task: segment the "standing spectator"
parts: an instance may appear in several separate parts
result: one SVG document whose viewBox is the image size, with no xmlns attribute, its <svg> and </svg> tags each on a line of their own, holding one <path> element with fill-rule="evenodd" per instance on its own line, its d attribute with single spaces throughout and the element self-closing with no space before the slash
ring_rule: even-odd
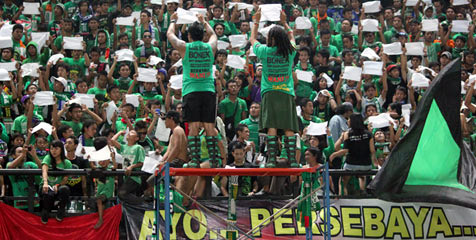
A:
<svg viewBox="0 0 476 240">
<path fill-rule="evenodd" d="M 259 133 L 259 120 L 260 108 L 260 104 L 256 102 L 252 102 L 250 108 L 250 113 L 248 118 L 241 121 L 240 124 L 245 124 L 248 128 L 250 132 L 249 139 L 249 140 L 254 142 L 255 148 L 255 152 L 259 152 L 259 148 L 261 143 Z"/>
<path fill-rule="evenodd" d="M 268 42 L 267 46 L 260 44 L 256 39 L 258 31 L 258 27 L 262 11 L 258 10 L 255 15 L 255 21 L 250 40 L 255 54 L 263 63 L 263 78 L 261 84 L 262 107 L 260 117 L 260 130 L 267 132 L 268 161 L 266 167 L 276 167 L 276 157 L 278 153 L 278 130 L 285 131 L 285 148 L 287 152 L 289 162 L 291 167 L 297 167 L 299 166 L 296 160 L 296 139 L 294 133 L 299 131 L 296 109 L 294 87 L 297 82 L 297 78 L 292 71 L 292 66 L 294 58 L 296 54 L 295 47 L 295 41 L 292 29 L 288 25 L 286 21 L 286 15 L 282 10 L 280 18 L 282 24 L 286 30 L 276 27 L 272 28 L 268 34 Z"/>
<path fill-rule="evenodd" d="M 239 123 L 240 121 L 245 119 L 248 110 L 247 108 L 246 101 L 238 97 L 238 93 L 239 89 L 237 88 L 237 84 L 235 80 L 231 80 L 226 83 L 226 87 L 228 91 L 228 96 L 223 100 L 219 104 L 219 114 L 220 118 L 224 121 L 226 129 L 226 134 L 229 141 L 231 141 L 235 134 L 235 128 Z"/>
<path fill-rule="evenodd" d="M 200 167 L 200 137 L 198 136 L 200 124 L 203 123 L 207 137 L 206 139 L 208 152 L 210 156 L 210 167 L 218 167 L 218 159 L 219 155 L 217 131 L 214 126 L 216 115 L 216 101 L 215 86 L 213 76 L 213 69 L 214 57 L 216 50 L 217 38 L 213 30 L 203 16 L 199 14 L 199 22 L 195 22 L 189 27 L 188 31 L 189 39 L 193 42 L 187 43 L 178 39 L 175 33 L 175 23 L 179 17 L 174 13 L 171 18 L 171 23 L 166 36 L 174 48 L 178 49 L 183 59 L 183 87 L 182 91 L 184 103 L 184 120 L 189 123 L 190 132 L 188 138 L 188 143 L 191 159 L 188 163 L 190 167 Z M 207 42 L 203 42 L 204 38 L 204 29 L 209 37 Z"/>
<path fill-rule="evenodd" d="M 376 166 L 378 165 L 375 154 L 375 149 L 373 136 L 367 129 L 364 124 L 362 115 L 354 113 L 350 117 L 350 130 L 343 135 L 344 144 L 344 148 L 332 154 L 329 159 L 331 163 L 336 157 L 340 157 L 347 155 L 346 161 L 344 165 L 344 170 L 359 171 L 372 170 L 372 163 Z M 347 185 L 351 176 L 343 176 L 343 190 L 344 196 L 348 194 Z M 361 191 L 365 191 L 366 181 L 366 176 L 359 177 L 360 189 Z"/>
</svg>

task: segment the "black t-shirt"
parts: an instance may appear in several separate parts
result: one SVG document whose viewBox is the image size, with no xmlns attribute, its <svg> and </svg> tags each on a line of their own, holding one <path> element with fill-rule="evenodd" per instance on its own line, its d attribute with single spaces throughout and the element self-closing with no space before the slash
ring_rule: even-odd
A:
<svg viewBox="0 0 476 240">
<path fill-rule="evenodd" d="M 351 129 L 349 132 L 348 139 L 344 141 L 344 149 L 348 149 L 348 154 L 346 159 L 346 163 L 354 165 L 371 165 L 371 155 L 370 150 L 369 143 L 372 138 L 372 134 L 366 130 L 360 133 L 355 132 Z"/>
<path fill-rule="evenodd" d="M 82 183 L 81 176 L 70 176 L 70 177 L 67 182 L 67 184 L 70 188 L 71 194 L 71 196 L 83 196 Z M 72 169 L 85 169 L 89 167 L 88 164 L 88 160 L 86 160 L 81 157 L 76 156 L 75 160 L 70 160 L 72 164 Z"/>
<path fill-rule="evenodd" d="M 339 79 L 341 72 L 341 67 L 340 65 L 334 66 L 320 66 L 318 65 L 314 67 L 316 71 L 316 76 L 320 76 L 321 73 L 326 73 L 329 77 L 335 81 L 336 81 Z M 319 89 L 319 82 L 317 81 L 315 81 L 313 85 L 313 90 L 317 91 L 318 93 Z"/>
</svg>

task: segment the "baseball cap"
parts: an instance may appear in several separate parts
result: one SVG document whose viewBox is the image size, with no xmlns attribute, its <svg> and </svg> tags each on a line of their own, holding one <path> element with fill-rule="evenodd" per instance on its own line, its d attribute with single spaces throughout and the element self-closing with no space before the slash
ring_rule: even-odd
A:
<svg viewBox="0 0 476 240">
<path fill-rule="evenodd" d="M 65 89 L 66 91 L 67 85 L 67 80 L 62 77 L 58 77 L 57 78 L 55 77 L 51 77 L 56 81 L 57 81 L 61 82 Z"/>
<path fill-rule="evenodd" d="M 450 52 L 446 51 L 444 51 L 441 55 L 441 57 L 445 56 L 449 59 L 451 60 L 452 58 L 452 54 Z"/>
<path fill-rule="evenodd" d="M 388 66 L 386 70 L 387 72 L 387 73 L 391 71 L 392 69 L 397 68 L 398 68 L 398 66 L 394 64 L 392 64 Z"/>
</svg>

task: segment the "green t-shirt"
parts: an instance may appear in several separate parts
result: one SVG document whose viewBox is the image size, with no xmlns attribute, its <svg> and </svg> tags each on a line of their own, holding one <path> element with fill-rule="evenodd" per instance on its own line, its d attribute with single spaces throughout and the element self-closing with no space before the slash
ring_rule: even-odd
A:
<svg viewBox="0 0 476 240">
<path fill-rule="evenodd" d="M 313 88 L 312 83 L 307 82 L 303 81 L 298 81 L 298 84 L 295 90 L 295 92 L 296 96 L 308 98 L 310 98 Z M 299 70 L 308 72 L 312 72 L 314 76 L 316 75 L 316 71 L 309 62 L 308 65 L 309 66 L 305 69 L 303 69 L 300 62 L 298 62 L 294 68 L 294 70 Z"/>
<path fill-rule="evenodd" d="M 128 77 L 126 78 L 120 77 L 116 79 L 114 79 L 114 84 L 119 87 L 120 91 L 123 92 L 127 92 L 129 88 L 132 84 L 132 79 Z"/>
<path fill-rule="evenodd" d="M 62 180 L 64 176 L 54 176 L 48 175 L 48 185 L 52 186 L 60 183 Z M 72 164 L 69 159 L 64 159 L 64 161 L 59 164 L 56 165 L 56 168 L 62 170 L 68 169 L 72 169 Z M 48 155 L 43 159 L 42 164 L 43 165 L 47 165 L 50 170 L 52 170 L 51 160 L 52 162 L 52 160 L 50 155 Z M 41 184 L 43 184 L 43 180 L 41 180 Z"/>
<path fill-rule="evenodd" d="M 265 45 L 260 44 L 259 42 L 255 42 L 253 49 L 255 54 L 261 61 L 263 65 L 261 85 L 261 96 L 263 96 L 266 92 L 271 91 L 279 91 L 294 96 L 294 84 L 292 75 L 292 71 L 293 61 L 296 55 L 296 51 L 294 51 L 289 55 L 287 59 L 280 55 L 276 54 L 277 48 L 275 47 L 269 47 Z M 292 44 L 295 48 L 295 44 L 293 41 Z"/>
<path fill-rule="evenodd" d="M 234 117 L 234 126 L 236 127 L 239 123 L 241 120 L 242 112 L 246 112 L 248 111 L 246 101 L 237 97 L 234 103 L 227 97 L 219 103 L 219 112 L 220 114 L 224 114 L 225 118 L 232 117 L 236 107 L 236 111 Z"/>
<path fill-rule="evenodd" d="M 28 120 L 26 115 L 22 115 L 20 116 L 19 116 L 13 121 L 13 125 L 11 130 L 14 132 L 17 132 L 23 134 L 27 134 L 27 120 Z M 34 118 L 41 122 L 43 121 L 43 117 L 39 115 L 34 114 Z"/>
<path fill-rule="evenodd" d="M 95 96 L 100 95 L 102 96 L 97 97 L 95 98 L 100 99 L 105 99 L 105 97 L 107 93 L 106 89 L 101 89 L 97 87 L 93 87 L 93 88 L 88 89 L 87 94 L 94 94 Z"/>
<path fill-rule="evenodd" d="M 185 55 L 183 58 L 183 80 L 182 97 L 192 92 L 207 91 L 215 93 L 215 87 L 213 75 L 213 68 L 214 58 L 213 51 L 210 44 L 199 41 L 194 41 L 196 42 L 186 43 L 186 50 Z"/>
<path fill-rule="evenodd" d="M 259 152 L 260 143 L 259 140 L 259 124 L 258 119 L 252 119 L 251 116 L 250 117 L 241 121 L 240 124 L 244 124 L 248 126 L 249 132 L 250 130 L 249 140 L 254 142 L 255 146 L 255 151 L 258 152 Z"/>
<path fill-rule="evenodd" d="M 312 115 L 311 116 L 311 120 L 306 120 L 304 117 L 300 116 L 300 119 L 302 123 L 304 128 L 306 128 L 311 122 L 318 123 L 322 123 L 322 120 L 316 116 Z"/>
<path fill-rule="evenodd" d="M 147 48 L 146 46 L 142 46 L 138 48 L 134 51 L 134 55 L 138 58 L 139 62 L 138 62 L 140 66 L 146 66 L 147 62 L 147 59 L 152 55 L 156 55 L 157 57 L 161 57 L 160 49 L 151 45 L 151 47 Z"/>
<path fill-rule="evenodd" d="M 130 146 L 129 146 L 125 144 L 121 144 L 121 147 L 120 152 L 124 159 L 124 168 L 139 163 L 144 162 L 145 155 L 145 151 L 143 147 L 137 144 Z M 139 184 L 141 184 L 141 178 L 138 176 L 130 176 L 130 178 Z M 133 171 L 141 170 L 141 168 L 134 168 Z"/>
<path fill-rule="evenodd" d="M 82 122 L 66 121 L 61 121 L 61 124 L 67 125 L 71 127 L 73 130 L 76 137 L 80 136 L 82 132 L 83 123 Z"/>
<path fill-rule="evenodd" d="M 12 184 L 12 186 L 13 196 L 18 197 L 25 197 L 29 195 L 28 187 L 29 187 L 28 179 L 29 177 L 25 175 L 10 175 L 9 178 Z M 25 209 L 28 208 L 28 204 L 27 200 L 15 200 L 14 203 L 15 208 L 21 209 Z M 24 169 L 38 169 L 38 167 L 36 163 L 29 161 L 25 161 L 22 166 L 17 168 Z M 42 178 L 38 175 L 39 176 L 35 176 L 35 183 L 39 183 L 41 179 Z M 10 163 L 7 163 L 7 167 L 12 164 L 12 162 L 8 162 Z M 35 206 L 36 207 L 40 204 L 36 203 Z M 35 197 L 37 197 L 37 195 L 35 192 Z"/>
<path fill-rule="evenodd" d="M 75 79 L 83 78 L 86 71 L 85 60 L 82 56 L 80 59 L 76 60 L 75 60 L 72 58 L 64 57 L 66 58 L 63 58 L 64 63 L 68 65 L 70 68 L 69 79 Z M 75 77 L 75 76 L 79 76 L 76 78 Z"/>
</svg>

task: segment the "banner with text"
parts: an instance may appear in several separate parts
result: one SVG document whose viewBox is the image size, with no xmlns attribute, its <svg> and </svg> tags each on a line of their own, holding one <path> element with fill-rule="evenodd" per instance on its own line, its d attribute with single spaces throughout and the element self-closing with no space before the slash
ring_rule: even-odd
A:
<svg viewBox="0 0 476 240">
<path fill-rule="evenodd" d="M 331 234 L 333 239 L 408 239 L 427 239 L 431 238 L 442 239 L 476 239 L 476 210 L 448 204 L 414 203 L 398 203 L 388 202 L 376 199 L 343 199 L 332 202 L 330 223 L 331 227 Z M 216 218 L 202 209 L 191 209 L 187 213 L 174 213 L 171 217 L 171 239 L 220 239 L 217 235 L 200 224 L 189 215 L 199 218 L 202 223 L 221 235 L 225 237 L 226 227 L 224 221 Z M 286 204 L 289 200 L 243 200 L 237 202 L 237 226 L 245 232 L 247 232 L 258 225 Z M 294 208 L 259 231 L 252 235 L 257 239 L 305 239 L 305 229 L 298 220 L 296 208 Z M 147 240 L 154 230 L 154 211 L 143 207 L 134 207 L 124 204 L 123 208 L 127 231 L 128 239 Z M 227 211 L 227 201 L 203 201 L 202 204 L 225 220 Z M 322 220 L 324 213 L 321 209 L 318 219 L 318 213 L 313 213 L 314 223 L 312 227 L 313 234 L 318 240 L 326 226 Z M 165 214 L 162 210 L 161 214 L 162 220 Z M 164 239 L 161 234 L 159 239 Z"/>
</svg>

